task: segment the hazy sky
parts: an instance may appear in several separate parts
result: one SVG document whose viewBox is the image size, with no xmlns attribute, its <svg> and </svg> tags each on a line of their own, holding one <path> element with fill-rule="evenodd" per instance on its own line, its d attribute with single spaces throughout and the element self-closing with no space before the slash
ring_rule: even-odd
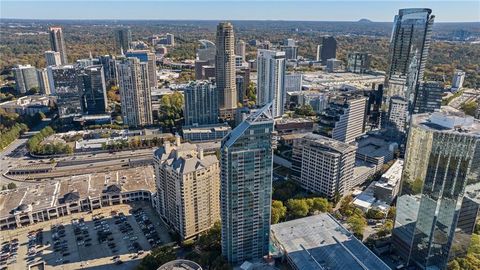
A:
<svg viewBox="0 0 480 270">
<path fill-rule="evenodd" d="M 36 0 L 0 0 L 0 18 L 42 19 L 166 19 L 239 20 L 298 20 L 321 21 L 355 21 L 365 17 L 374 21 L 392 21 L 399 8 L 418 7 L 427 7 L 432 9 L 437 22 L 465 22 L 480 21 L 480 0 L 455 1 L 437 0 L 402 0 L 372 0 L 368 1 L 360 0 L 299 0 L 285 0 L 281 1 L 267 0 L 218 0 L 214 1 L 192 0 L 188 1 L 184 0 L 169 1 L 163 0 L 132 0 L 128 1 L 108 0 L 56 0 L 52 1 Z"/>
</svg>

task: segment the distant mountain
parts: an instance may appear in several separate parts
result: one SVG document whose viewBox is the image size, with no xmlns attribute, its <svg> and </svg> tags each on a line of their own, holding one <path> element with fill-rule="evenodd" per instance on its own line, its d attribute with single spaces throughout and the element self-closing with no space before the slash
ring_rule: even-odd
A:
<svg viewBox="0 0 480 270">
<path fill-rule="evenodd" d="M 358 21 L 360 23 L 371 23 L 372 21 L 368 19 L 363 18 Z"/>
</svg>

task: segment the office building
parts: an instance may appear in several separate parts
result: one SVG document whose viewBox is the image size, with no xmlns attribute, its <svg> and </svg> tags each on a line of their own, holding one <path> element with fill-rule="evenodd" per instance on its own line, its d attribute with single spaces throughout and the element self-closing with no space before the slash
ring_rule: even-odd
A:
<svg viewBox="0 0 480 270">
<path fill-rule="evenodd" d="M 12 69 L 13 70 L 15 81 L 16 86 L 16 90 L 18 94 L 23 94 L 32 89 L 37 89 L 38 91 L 39 86 L 36 68 L 30 65 L 19 65 Z"/>
<path fill-rule="evenodd" d="M 398 194 L 400 189 L 400 183 L 403 167 L 403 159 L 399 159 L 381 176 L 380 180 L 375 183 L 374 190 L 374 194 L 375 198 L 382 201 L 388 203 L 386 204 L 391 204 L 394 200 Z"/>
<path fill-rule="evenodd" d="M 49 95 L 51 94 L 49 78 L 48 77 L 48 71 L 45 67 L 45 69 L 37 69 L 37 76 L 38 80 L 39 88 L 40 93 L 45 95 Z"/>
<path fill-rule="evenodd" d="M 319 214 L 276 224 L 271 226 L 271 234 L 273 253 L 275 254 L 280 253 L 286 260 L 292 269 L 313 270 L 321 270 L 325 269 L 334 270 L 390 270 L 391 268 L 387 265 L 349 231 L 341 223 L 328 213 Z"/>
<path fill-rule="evenodd" d="M 393 97 L 403 98 L 407 103 L 404 119 L 405 123 L 400 125 L 406 127 L 399 134 L 404 137 L 410 117 L 413 111 L 413 103 L 415 99 L 415 89 L 418 81 L 423 80 L 424 69 L 427 60 L 428 52 L 431 40 L 431 32 L 434 20 L 434 15 L 432 15 L 430 9 L 421 8 L 399 9 L 399 14 L 395 16 L 393 30 L 391 37 L 389 55 L 389 66 L 386 72 L 384 98 L 384 112 L 389 112 L 390 99 Z M 390 126 L 391 122 L 387 121 L 385 127 Z M 392 118 L 388 115 L 387 118 Z"/>
<path fill-rule="evenodd" d="M 429 114 L 419 114 L 413 115 L 409 131 L 402 177 L 401 190 L 397 199 L 397 211 L 392 236 L 393 250 L 403 259 L 406 266 L 411 265 L 419 269 L 447 269 L 447 263 L 452 259 L 466 254 L 470 241 L 479 207 L 480 197 L 479 187 L 480 183 L 480 149 L 480 122 L 459 112 L 442 111 Z"/>
<path fill-rule="evenodd" d="M 124 55 L 127 57 L 134 57 L 138 59 L 143 63 L 147 63 L 148 71 L 148 76 L 149 84 L 150 88 L 157 88 L 158 86 L 157 76 L 156 61 L 156 57 L 154 53 L 148 50 L 128 50 L 126 54 Z"/>
<path fill-rule="evenodd" d="M 66 50 L 66 46 L 63 35 L 62 28 L 60 27 L 50 27 L 49 30 L 50 40 L 51 46 L 51 50 L 59 53 L 61 62 L 62 65 L 66 65 L 68 62 Z"/>
<path fill-rule="evenodd" d="M 243 62 L 245 61 L 246 51 L 246 44 L 243 40 L 239 40 L 236 45 L 235 50 L 235 52 L 237 56 L 241 56 L 241 58 Z"/>
<path fill-rule="evenodd" d="M 350 95 L 346 94 L 344 95 L 340 95 L 334 98 L 330 99 L 328 106 L 319 116 L 318 131 L 319 134 L 344 142 L 349 143 L 353 141 L 364 133 L 364 125 L 366 102 L 366 98 L 362 96 Z"/>
<path fill-rule="evenodd" d="M 332 72 L 330 73 L 337 72 L 338 72 L 342 70 L 342 61 L 334 58 L 330 58 L 332 59 L 328 59 L 326 63 L 326 68 L 327 72 Z"/>
<path fill-rule="evenodd" d="M 81 115 L 83 112 L 83 92 L 82 85 L 79 81 L 78 76 L 78 70 L 72 65 L 66 65 L 57 67 L 51 66 L 47 68 L 50 86 L 50 90 L 53 95 L 57 96 L 57 104 L 59 116 L 62 118 Z"/>
<path fill-rule="evenodd" d="M 398 97 L 391 97 L 389 103 L 388 110 L 388 119 L 389 127 L 394 129 L 398 132 L 403 133 L 407 130 L 407 125 L 406 127 L 407 122 L 408 102 L 404 98 Z"/>
<path fill-rule="evenodd" d="M 456 70 L 453 77 L 452 82 L 451 90 L 455 92 L 456 91 L 460 90 L 463 86 L 464 81 L 466 73 L 464 71 L 460 70 Z"/>
<path fill-rule="evenodd" d="M 187 87 L 183 89 L 185 101 L 184 112 L 185 126 L 194 126 L 216 124 L 218 123 L 219 112 L 218 103 L 218 95 L 217 90 L 214 84 L 208 81 L 195 81 L 190 83 Z"/>
<path fill-rule="evenodd" d="M 210 66 L 210 64 L 208 60 L 197 60 L 199 59 L 195 60 L 195 64 L 194 68 L 195 74 L 195 80 L 208 80 L 205 75 L 205 68 L 203 67 Z"/>
<path fill-rule="evenodd" d="M 285 82 L 285 72 L 286 68 L 285 61 L 285 52 L 259 49 L 257 56 L 257 105 L 263 105 L 272 102 L 272 113 L 275 118 L 283 116 L 286 101 Z"/>
<path fill-rule="evenodd" d="M 272 135 L 274 122 L 271 112 L 271 104 L 268 104 L 249 116 L 222 140 L 221 153 L 221 196 L 222 254 L 230 263 L 240 263 L 252 259 L 259 259 L 269 254 L 269 246 L 271 202 L 273 160 Z"/>
<path fill-rule="evenodd" d="M 147 62 L 142 62 L 137 58 L 132 57 L 120 59 L 117 63 L 117 75 L 122 106 L 121 106 L 123 121 L 124 124 L 132 127 L 136 127 L 150 125 L 153 123 L 152 115 L 151 94 L 151 89 L 149 84 L 148 73 L 149 71 Z"/>
<path fill-rule="evenodd" d="M 182 240 L 188 239 L 196 236 L 212 227 L 214 223 L 220 220 L 220 169 L 219 162 L 216 155 L 204 155 L 204 150 L 193 144 L 180 142 L 180 138 L 177 134 L 176 142 L 174 146 L 167 142 L 154 153 L 154 160 L 157 188 L 158 209 L 160 215 L 180 236 Z"/>
<path fill-rule="evenodd" d="M 371 90 L 367 92 L 368 99 L 367 103 L 366 116 L 366 129 L 369 130 L 378 129 L 380 126 L 381 114 L 381 110 L 383 94 L 383 84 L 373 84 Z"/>
<path fill-rule="evenodd" d="M 372 55 L 368 53 L 354 52 L 353 53 L 349 53 L 347 56 L 347 70 L 348 72 L 364 74 L 370 71 L 371 56 Z"/>
<path fill-rule="evenodd" d="M 226 123 L 220 123 L 222 124 L 217 124 L 198 126 L 195 127 L 191 126 L 187 127 L 187 126 L 182 127 L 182 131 L 184 140 L 191 142 L 216 142 L 220 141 L 231 131 L 231 127 Z"/>
<path fill-rule="evenodd" d="M 79 73 L 79 81 L 82 85 L 83 95 L 83 109 L 84 113 L 89 115 L 104 114 L 107 112 L 107 102 L 106 87 L 105 78 L 102 65 L 94 65 L 82 69 Z"/>
<path fill-rule="evenodd" d="M 115 30 L 115 39 L 116 49 L 118 54 L 122 54 L 122 52 L 132 49 L 132 41 L 131 30 L 128 28 L 124 28 L 120 29 Z"/>
<path fill-rule="evenodd" d="M 292 158 L 292 179 L 297 182 L 304 188 L 309 191 L 320 194 L 330 199 L 336 199 L 338 196 L 343 197 L 353 186 L 353 175 L 355 163 L 355 158 L 356 146 L 316 134 L 308 133 L 306 135 L 293 141 Z"/>
<path fill-rule="evenodd" d="M 285 74 L 285 90 L 286 92 L 290 92 L 301 91 L 302 89 L 303 77 L 302 73 L 292 73 L 290 74 Z"/>
<path fill-rule="evenodd" d="M 201 61 L 207 61 L 209 65 L 211 65 L 215 64 L 216 47 L 215 43 L 212 42 L 208 40 L 199 40 L 200 45 L 197 49 L 197 59 Z"/>
<path fill-rule="evenodd" d="M 441 106 L 443 93 L 444 93 L 444 87 L 443 83 L 437 82 L 422 82 L 417 83 L 416 87 L 416 91 L 415 100 L 413 106 L 413 114 L 424 113 L 430 113 L 439 110 Z"/>
<path fill-rule="evenodd" d="M 215 79 L 218 92 L 220 112 L 223 119 L 233 119 L 234 117 L 237 106 L 237 94 L 235 82 L 235 54 L 234 50 L 235 44 L 233 26 L 230 22 L 222 22 L 217 26 L 216 39 L 216 50 Z"/>
<path fill-rule="evenodd" d="M 106 83 L 110 84 L 108 83 L 117 84 L 116 66 L 115 57 L 111 55 L 104 55 L 99 57 L 98 61 L 103 67 L 104 74 Z"/>
<path fill-rule="evenodd" d="M 320 52 L 320 58 L 322 65 L 326 65 L 328 59 L 336 58 L 336 56 L 337 42 L 335 38 L 331 36 L 326 36 L 328 37 L 322 37 Z"/>
<path fill-rule="evenodd" d="M 57 66 L 62 65 L 62 62 L 60 53 L 55 51 L 45 51 L 45 54 L 46 66 Z"/>
<path fill-rule="evenodd" d="M 248 101 L 247 91 L 250 84 L 250 69 L 251 68 L 247 67 L 236 68 L 236 82 L 237 96 L 238 102 L 245 105 Z"/>
<path fill-rule="evenodd" d="M 163 45 L 174 46 L 175 46 L 175 39 L 173 34 L 167 33 L 166 35 L 165 33 L 166 44 Z"/>
</svg>

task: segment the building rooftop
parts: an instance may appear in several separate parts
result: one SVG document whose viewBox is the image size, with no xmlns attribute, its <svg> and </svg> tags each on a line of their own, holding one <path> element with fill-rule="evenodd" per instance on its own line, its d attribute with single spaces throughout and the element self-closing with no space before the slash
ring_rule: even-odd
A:
<svg viewBox="0 0 480 270">
<path fill-rule="evenodd" d="M 376 136 L 372 136 L 366 135 L 357 140 L 357 153 L 363 155 L 373 157 L 384 157 L 390 154 L 396 148 L 396 144 L 385 139 Z"/>
<path fill-rule="evenodd" d="M 371 251 L 356 238 L 334 218 L 328 213 L 321 214 L 294 220 L 277 224 L 271 226 L 272 235 L 271 235 L 274 245 L 278 245 L 288 256 L 297 269 L 323 270 L 328 269 L 332 270 L 336 269 L 361 270 L 369 269 L 374 270 L 389 270 L 391 269 Z"/>
<path fill-rule="evenodd" d="M 439 112 L 430 113 L 424 114 L 417 114 L 412 117 L 412 126 L 419 126 L 425 129 L 433 131 L 463 134 L 466 135 L 480 136 L 480 121 L 475 119 L 470 116 L 466 116 L 461 112 L 456 112 L 452 110 L 447 110 L 443 109 Z"/>
<path fill-rule="evenodd" d="M 164 264 L 157 269 L 158 270 L 202 270 L 201 266 L 196 263 L 192 261 L 181 259 L 172 261 L 169 262 Z"/>
<path fill-rule="evenodd" d="M 345 153 L 356 150 L 356 146 L 349 144 L 330 138 L 317 134 L 311 133 L 307 133 L 303 138 L 325 146 L 326 147 L 334 149 L 342 153 Z"/>
<path fill-rule="evenodd" d="M 380 180 L 376 184 L 376 186 L 380 187 L 393 189 L 399 182 L 401 179 L 404 161 L 402 159 L 398 159 L 382 176 Z"/>
</svg>

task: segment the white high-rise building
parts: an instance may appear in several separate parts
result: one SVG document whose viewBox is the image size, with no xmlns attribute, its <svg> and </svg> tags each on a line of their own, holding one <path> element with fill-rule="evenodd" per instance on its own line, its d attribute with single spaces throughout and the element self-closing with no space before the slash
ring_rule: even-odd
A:
<svg viewBox="0 0 480 270">
<path fill-rule="evenodd" d="M 456 91 L 460 90 L 463 86 L 464 81 L 466 73 L 464 71 L 460 70 L 456 70 L 453 77 L 452 82 L 452 88 L 451 86 L 452 91 Z"/>
<path fill-rule="evenodd" d="M 285 83 L 285 72 L 286 68 L 285 59 L 285 52 L 259 49 L 257 57 L 257 72 L 258 76 L 257 87 L 257 105 L 263 105 L 272 102 L 272 111 L 273 117 L 281 117 L 283 114 L 286 100 Z"/>
<path fill-rule="evenodd" d="M 13 68 L 14 76 L 16 84 L 16 87 L 17 93 L 25 93 L 33 88 L 38 88 L 38 80 L 36 70 L 36 68 L 30 65 L 18 65 L 17 67 Z"/>
<path fill-rule="evenodd" d="M 303 79 L 303 75 L 300 73 L 293 73 L 291 74 L 286 74 L 285 77 L 285 90 L 286 92 L 290 92 L 301 91 L 302 89 Z"/>
<path fill-rule="evenodd" d="M 37 69 L 37 75 L 40 91 L 40 93 L 47 95 L 50 95 L 51 93 L 49 78 L 47 69 L 45 68 L 43 69 Z"/>
<path fill-rule="evenodd" d="M 61 65 L 61 56 L 59 52 L 53 51 L 45 51 L 45 54 L 46 66 L 57 66 Z"/>
<path fill-rule="evenodd" d="M 243 40 L 239 40 L 236 45 L 235 52 L 237 56 L 241 56 L 243 62 L 244 60 L 245 62 L 246 50 L 246 44 Z"/>
<path fill-rule="evenodd" d="M 148 62 L 142 62 L 137 58 L 131 57 L 129 58 L 124 58 L 117 62 L 117 73 L 122 107 L 121 105 L 123 121 L 127 126 L 135 127 L 149 125 L 153 123 L 152 115 L 151 92 L 149 82 Z"/>
</svg>

